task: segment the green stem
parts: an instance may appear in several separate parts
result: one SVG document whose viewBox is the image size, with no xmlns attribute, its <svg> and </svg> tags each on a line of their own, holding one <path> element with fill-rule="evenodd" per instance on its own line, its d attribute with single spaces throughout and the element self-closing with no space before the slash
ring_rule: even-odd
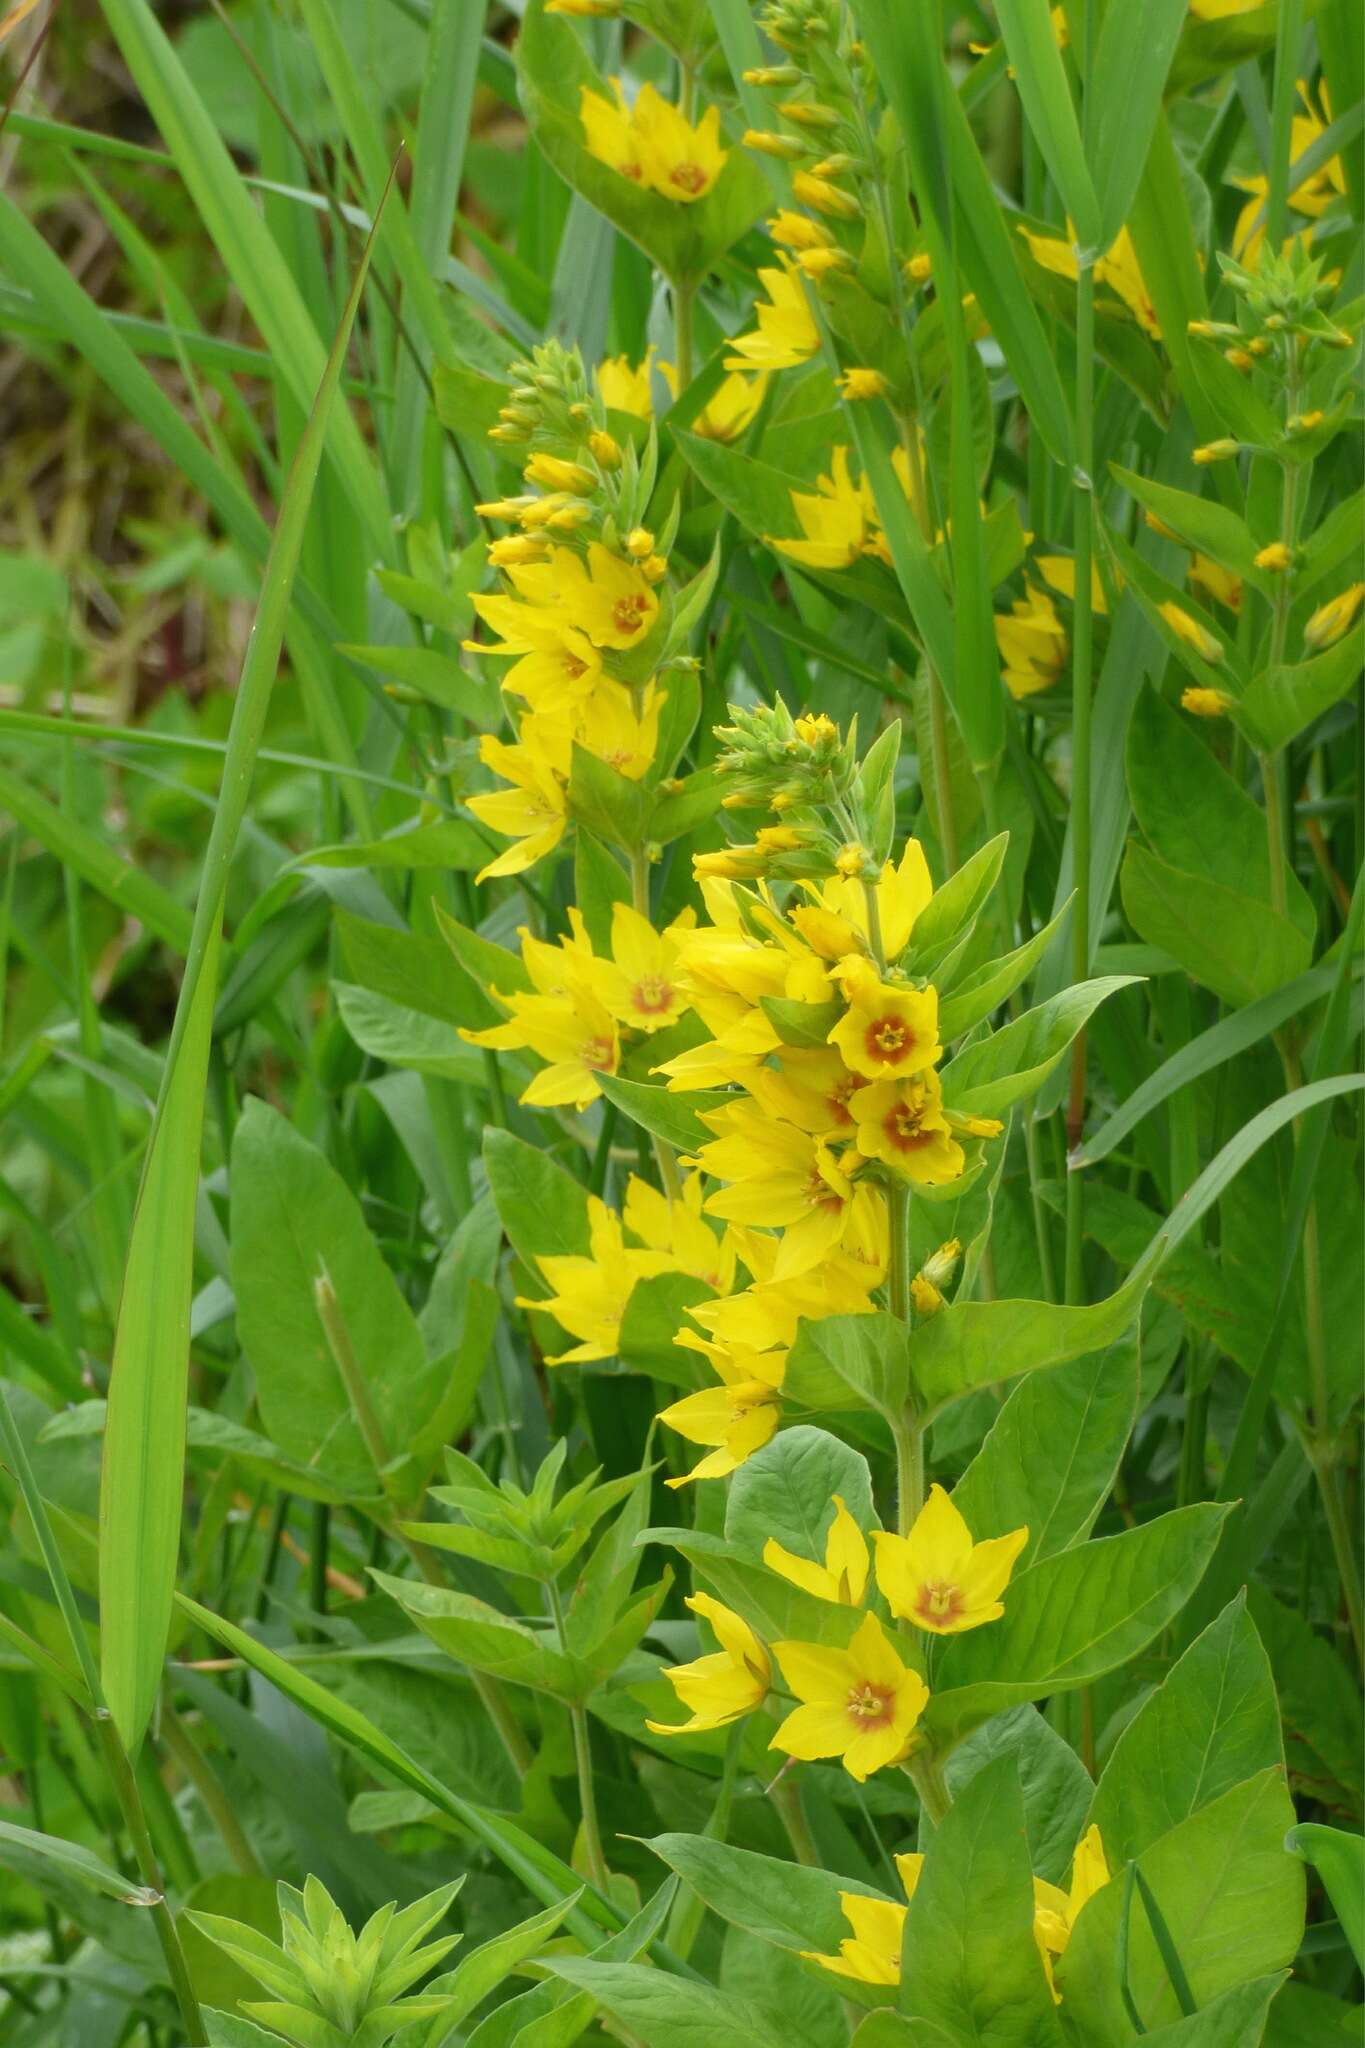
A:
<svg viewBox="0 0 1365 2048">
<path fill-rule="evenodd" d="M 1092 786 L 1091 737 L 1093 622 L 1092 579 L 1094 527 L 1094 251 L 1078 267 L 1076 339 L 1076 452 L 1074 532 L 1072 802 L 1074 906 L 1073 911 L 1073 980 L 1078 983 L 1088 978 L 1091 953 L 1091 809 Z M 1067 1231 L 1066 1300 L 1071 1303 L 1083 1301 L 1084 1185 L 1081 1171 L 1072 1167 L 1067 1176 Z M 1082 1029 L 1073 1045 L 1067 1115 L 1067 1152 L 1076 1152 L 1083 1134 L 1086 1093 L 1086 1034 Z"/>
<path fill-rule="evenodd" d="M 823 1868 L 823 1860 L 814 1840 L 805 1814 L 799 1786 L 790 1766 L 785 1766 L 770 1790 L 770 1796 L 782 1822 L 797 1862 L 808 1868 Z"/>
<path fill-rule="evenodd" d="M 131 1764 L 107 1707 L 101 1699 L 94 1716 L 106 1771 L 113 1786 L 132 1846 L 136 1864 L 149 1895 L 148 1907 L 191 2048 L 207 2048 L 208 2036 L 182 1948 L 175 1919 L 165 1897 L 160 1867 L 152 1844 Z"/>
<path fill-rule="evenodd" d="M 1280 0 L 1277 29 L 1271 126 L 1271 157 L 1269 166 L 1264 236 L 1267 249 L 1277 255 L 1284 237 L 1287 220 L 1293 121 L 1303 30 L 1303 0 Z"/>
<path fill-rule="evenodd" d="M 587 1710 L 581 1701 L 567 1702 L 572 1727 L 580 1803 L 581 1825 L 585 1856 L 591 1881 L 605 1895 L 610 1897 L 610 1873 L 603 1848 L 597 1810 Z M 553 1578 L 544 1582 L 554 1623 L 559 1649 L 568 1655 L 566 1620 L 558 1586 Z"/>
<path fill-rule="evenodd" d="M 923 1428 L 908 1409 L 895 1433 L 897 1464 L 897 1529 L 902 1537 L 907 1536 L 914 1525 L 924 1504 L 926 1479 Z"/>
<path fill-rule="evenodd" d="M 245 1876 L 262 1876 L 264 1872 L 252 1845 L 214 1768 L 174 1709 L 168 1696 L 163 1695 L 160 1725 L 161 1740 L 198 1795 L 201 1803 L 215 1826 L 236 1869 Z"/>
<path fill-rule="evenodd" d="M 906 1767 L 918 1794 L 924 1812 L 935 1829 L 940 1825 L 951 1803 L 941 1765 L 936 1758 L 927 1752 L 917 1757 L 913 1757 Z"/>
</svg>

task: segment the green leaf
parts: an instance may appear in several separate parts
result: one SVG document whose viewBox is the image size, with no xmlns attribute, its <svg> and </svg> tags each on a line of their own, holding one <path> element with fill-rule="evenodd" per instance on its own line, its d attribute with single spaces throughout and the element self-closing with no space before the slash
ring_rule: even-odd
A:
<svg viewBox="0 0 1365 2048">
<path fill-rule="evenodd" d="M 439 903 L 432 903 L 438 929 L 462 968 L 480 987 L 498 993 L 527 993 L 532 989 L 530 978 L 519 956 L 469 930 L 452 917 Z"/>
<path fill-rule="evenodd" d="M 905 1407 L 909 1389 L 909 1347 L 905 1327 L 883 1311 L 868 1315 L 839 1315 L 812 1322 L 802 1320 L 785 1366 L 784 1390 L 796 1400 L 814 1409 L 871 1409 L 898 1423 Z"/>
<path fill-rule="evenodd" d="M 939 1028 L 943 1041 L 952 1042 L 992 1012 L 1028 977 L 1055 937 L 1070 905 L 1070 897 L 1067 904 L 1024 944 L 1007 954 L 984 964 L 946 995 L 940 995 Z"/>
<path fill-rule="evenodd" d="M 1287 1607 L 1258 1585 L 1249 1589 L 1249 1609 L 1271 1661 L 1280 1705 L 1291 1783 L 1301 1785 L 1326 1806 L 1357 1816 L 1365 1805 L 1365 1715 L 1359 1689 L 1335 1648 L 1303 1616 Z"/>
<path fill-rule="evenodd" d="M 810 1950 L 834 1954 L 850 1930 L 840 1904 L 841 1891 L 869 1897 L 881 1896 L 871 1887 L 833 1872 L 794 1864 L 696 1835 L 668 1833 L 649 1838 L 647 1845 L 721 1920 L 742 1928 L 766 1943 L 794 1952 Z"/>
<path fill-rule="evenodd" d="M 1285 1983 L 1283 1972 L 1230 1988 L 1194 2014 L 1152 2030 L 1143 2037 L 1149 2048 L 1248 2048 L 1261 2041 L 1272 2000 L 1278 2013 L 1283 2000 L 1275 1997 Z M 1314 2048 L 1326 2048 L 1326 2036 L 1314 2036 Z"/>
<path fill-rule="evenodd" d="M 1066 1550 L 1015 1575 L 1004 1597 L 1005 1616 L 989 1628 L 953 1637 L 943 1647 L 924 1723 L 939 1740 L 951 1742 L 1001 1709 L 1089 1683 L 1135 1656 L 1178 1612 L 1197 1585 L 1213 1553 L 1227 1509 L 1210 1503 L 1172 1511 L 1136 1528 Z"/>
<path fill-rule="evenodd" d="M 1122 987 L 1133 985 L 1139 977 L 1107 976 L 1076 984 L 957 1054 L 942 1071 L 944 1099 L 949 1107 L 966 1114 L 994 1116 L 1037 1091 L 1099 1004 Z"/>
<path fill-rule="evenodd" d="M 645 834 L 650 808 L 650 796 L 643 784 L 626 777 L 583 746 L 574 743 L 568 795 L 570 814 L 606 843 L 629 849 L 639 845 Z"/>
<path fill-rule="evenodd" d="M 230 1176 L 232 1272 L 241 1344 L 255 1374 L 261 1416 L 269 1436 L 288 1457 L 316 1469 L 349 1492 L 378 1494 L 380 1483 L 318 1315 L 313 1287 L 326 1269 L 385 1441 L 394 1457 L 408 1445 L 439 1406 L 449 1362 L 427 1359 L 418 1326 L 364 1221 L 358 1201 L 332 1166 L 276 1112 L 254 1097 L 248 1100 L 234 1137 Z"/>
<path fill-rule="evenodd" d="M 693 1391 L 703 1379 L 702 1362 L 697 1353 L 676 1344 L 677 1333 L 685 1324 L 686 1311 L 696 1302 L 712 1298 L 713 1290 L 690 1274 L 665 1273 L 638 1280 L 631 1291 L 617 1337 L 617 1351 L 622 1364 L 634 1372 L 647 1373 L 669 1385 Z"/>
<path fill-rule="evenodd" d="M 1089 91 L 1093 105 L 1087 110 L 1091 137 L 1090 164 L 1098 201 L 1100 247 L 1108 250 L 1125 223 L 1140 184 L 1173 55 L 1188 16 L 1185 0 L 1153 0 L 1140 8 L 1122 5 L 1109 8 L 1102 17 Z"/>
<path fill-rule="evenodd" d="M 414 691 L 433 703 L 487 731 L 495 728 L 501 716 L 500 692 L 494 684 L 462 667 L 456 657 L 423 647 L 378 645 L 342 645 L 338 651 Z"/>
<path fill-rule="evenodd" d="M 1027 1525 L 1030 1539 L 1017 1568 L 1037 1562 L 1085 1540 L 1106 1498 L 1135 1417 L 1138 1388 L 1137 1349 L 1130 1335 L 1098 1354 L 1082 1356 L 1046 1374 L 1030 1374 L 1014 1387 L 980 1448 L 954 1489 L 953 1498 L 977 1540 L 1004 1535 Z"/>
<path fill-rule="evenodd" d="M 997 14 L 1028 124 L 1059 191 L 1080 243 L 1101 255 L 1108 246 L 1103 234 L 1100 207 L 1086 160 L 1069 85 L 1047 0 L 997 0 Z"/>
<path fill-rule="evenodd" d="M 691 1152 L 715 1135 L 699 1120 L 700 1112 L 716 1109 L 732 1099 L 726 1091 L 671 1092 L 662 1086 L 631 1081 L 617 1075 L 599 1075 L 603 1095 L 626 1113 L 632 1121 L 677 1150 Z"/>
<path fill-rule="evenodd" d="M 928 1843 L 925 1863 L 907 1912 L 897 2010 L 943 2027 L 950 2040 L 980 2044 L 980 2048 L 1060 2048 L 1062 2036 L 1033 1930 L 1034 1898 L 1021 1790 L 1013 1758 L 1005 1755 L 983 1768 L 953 1802 Z"/>
<path fill-rule="evenodd" d="M 1276 577 L 1256 566 L 1257 543 L 1244 519 L 1222 504 L 1146 478 L 1117 464 L 1110 465 L 1113 476 L 1139 503 L 1154 514 L 1189 546 L 1211 557 L 1266 596 L 1273 594 Z"/>
<path fill-rule="evenodd" d="M 1123 1731 L 1104 1768 L 1088 1819 L 1099 1827 L 1111 1870 L 1140 1855 L 1161 1835 L 1243 1781 L 1283 1762 L 1279 1710 L 1268 1658 L 1246 1610 L 1244 1596 L 1239 1596 L 1193 1643 Z"/>
<path fill-rule="evenodd" d="M 1009 842 L 1009 833 L 998 833 L 965 860 L 953 875 L 935 892 L 915 923 L 905 962 L 908 971 L 918 974 L 929 973 L 950 945 L 968 935 L 999 879 Z"/>
<path fill-rule="evenodd" d="M 802 1425 L 782 1431 L 740 1467 L 731 1483 L 725 1517 L 726 1541 L 757 1558 L 770 1537 L 794 1553 L 823 1564 L 826 1535 L 835 1515 L 834 1496 L 842 1498 L 851 1516 L 865 1530 L 875 1524 L 870 1472 L 865 1457 L 824 1430 Z"/>
<path fill-rule="evenodd" d="M 1211 880 L 1207 875 L 1172 866 L 1134 841 L 1129 843 L 1120 877 L 1124 910 L 1140 936 L 1176 960 L 1194 978 L 1233 1005 L 1261 1002 L 1303 975 L 1312 957 L 1312 941 L 1287 919 L 1270 909 L 1260 898 Z"/>
<path fill-rule="evenodd" d="M 696 1979 L 684 1979 L 636 1964 L 599 1962 L 590 1957 L 558 1957 L 549 1960 L 548 1967 L 558 1977 L 589 1992 L 635 2038 L 669 2044 L 669 2048 L 789 2048 L 789 2037 L 781 2027 L 781 2014 L 766 2015 L 747 2000 L 727 1995 Z"/>
<path fill-rule="evenodd" d="M 52 1835 L 0 1821 L 0 1864 L 11 1860 L 7 1852 L 22 1851 L 25 1859 L 32 1858 L 99 1894 L 131 1906 L 149 1907 L 157 1902 L 158 1895 L 146 1887 L 135 1884 L 119 1871 L 102 1862 L 83 1846 Z"/>
<path fill-rule="evenodd" d="M 485 864 L 491 848 L 476 829 L 462 820 L 451 819 L 409 825 L 381 839 L 319 847 L 297 857 L 294 866 L 418 870 L 431 868 L 473 870 Z"/>
<path fill-rule="evenodd" d="M 540 1690 L 566 1700 L 578 1698 L 583 1688 L 583 1673 L 577 1661 L 553 1646 L 550 1630 L 535 1631 L 469 1594 L 372 1570 L 373 1581 L 390 1596 L 430 1639 L 454 1660 L 508 1682 Z"/>
<path fill-rule="evenodd" d="M 391 1001 L 387 996 L 337 980 L 331 986 L 341 1020 L 357 1045 L 366 1053 L 396 1068 L 452 1078 L 478 1090 L 486 1086 L 488 1076 L 481 1052 L 459 1040 L 451 1023 Z"/>
<path fill-rule="evenodd" d="M 1076 1752 L 1034 1705 L 1022 1705 L 992 1717 L 956 1746 L 945 1765 L 945 1781 L 954 1799 L 988 1761 L 1007 1755 L 1015 1764 L 1022 1793 L 1030 1863 L 1037 1875 L 1060 1885 L 1066 1884 L 1094 1790 L 1091 1778 Z"/>
<path fill-rule="evenodd" d="M 1285 1849 L 1316 1867 L 1348 1939 L 1358 1967 L 1365 1970 L 1365 1837 L 1318 1823 L 1299 1823 L 1291 1828 L 1285 1838 Z"/>
<path fill-rule="evenodd" d="M 1264 752 L 1273 752 L 1289 743 L 1348 692 L 1360 673 L 1365 649 L 1365 634 L 1357 627 L 1331 648 L 1303 662 L 1278 664 L 1255 674 L 1237 703 L 1237 721 L 1248 729 Z"/>
<path fill-rule="evenodd" d="M 1289 1967 L 1302 1937 L 1304 1910 L 1303 1873 L 1283 1850 L 1284 1831 L 1294 1820 L 1281 1769 L 1271 1768 L 1231 1789 L 1155 1840 L 1137 1861 L 1173 1940 L 1199 2007 L 1235 1987 Z M 1124 1886 L 1113 1881 L 1091 1899 L 1078 1918 L 1056 1976 L 1067 2011 L 1085 2048 L 1113 2048 L 1136 2037 L 1123 2005 L 1114 1964 Z M 1131 1916 L 1128 1961 L 1131 1992 L 1145 2028 L 1152 2029 L 1177 2021 L 1181 2011 L 1147 1919 L 1135 1903 Z"/>
<path fill-rule="evenodd" d="M 583 1187 L 543 1152 L 506 1131 L 490 1127 L 484 1134 L 484 1158 L 489 1182 L 506 1235 L 524 1262 L 534 1271 L 539 1254 L 588 1254 L 590 1247 L 587 1196 Z"/>
<path fill-rule="evenodd" d="M 457 2026 L 493 1990 L 532 1956 L 552 1937 L 577 1901 L 573 1895 L 482 1943 L 461 1960 L 457 1968 L 429 1988 L 439 1990 L 447 2001 L 440 2014 L 440 2024 L 447 2032 Z"/>
</svg>

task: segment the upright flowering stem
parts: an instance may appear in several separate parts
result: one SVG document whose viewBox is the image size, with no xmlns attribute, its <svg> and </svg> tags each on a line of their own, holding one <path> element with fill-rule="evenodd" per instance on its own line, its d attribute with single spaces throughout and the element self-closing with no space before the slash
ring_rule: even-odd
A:
<svg viewBox="0 0 1365 2048">
<path fill-rule="evenodd" d="M 1091 725 L 1093 622 L 1093 550 L 1094 270 L 1095 250 L 1078 252 L 1074 560 L 1072 798 L 1074 907 L 1073 916 L 1073 977 L 1079 983 L 1089 975 L 1091 944 Z M 1074 1304 L 1083 1300 L 1083 1182 L 1080 1170 L 1072 1165 L 1067 1177 L 1066 1234 L 1066 1300 Z M 1086 1091 L 1086 1031 L 1080 1030 L 1073 1045 L 1066 1127 L 1068 1153 L 1075 1153 L 1083 1132 Z"/>
<path fill-rule="evenodd" d="M 581 1701 L 568 1702 L 573 1735 L 585 1856 L 591 1881 L 603 1894 L 609 1894 L 610 1874 L 603 1849 L 597 1813 L 587 1712 Z M 568 1646 L 564 1610 L 558 1587 L 553 1578 L 544 1581 L 559 1646 L 567 1655 Z"/>
<path fill-rule="evenodd" d="M 651 917 L 649 859 L 647 847 L 642 843 L 631 849 L 630 866 L 633 908 L 646 919 Z M 662 1139 L 655 1134 L 652 1138 L 652 1149 L 662 1188 L 670 1201 L 682 1199 L 682 1186 L 673 1149 Z"/>
</svg>

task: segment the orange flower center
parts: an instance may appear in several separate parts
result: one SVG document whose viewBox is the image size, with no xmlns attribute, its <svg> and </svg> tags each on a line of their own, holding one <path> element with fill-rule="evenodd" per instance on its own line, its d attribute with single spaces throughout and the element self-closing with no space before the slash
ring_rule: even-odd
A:
<svg viewBox="0 0 1365 2048">
<path fill-rule="evenodd" d="M 634 1008 L 642 1014 L 653 1016 L 666 1012 L 674 999 L 674 990 L 671 984 L 660 975 L 649 975 L 636 982 L 631 991 L 631 999 Z"/>
<path fill-rule="evenodd" d="M 669 173 L 670 182 L 686 192 L 696 195 L 704 190 L 707 181 L 705 170 L 695 162 L 685 161 L 674 166 Z"/>
<path fill-rule="evenodd" d="M 847 1126 L 853 1122 L 849 1104 L 854 1093 L 862 1084 L 861 1078 L 854 1075 L 847 1075 L 831 1087 L 826 1096 L 828 1106 L 837 1126 Z"/>
<path fill-rule="evenodd" d="M 642 179 L 642 165 L 637 161 L 629 161 L 621 164 L 617 167 L 620 175 L 637 182 Z"/>
<path fill-rule="evenodd" d="M 843 1199 L 821 1175 L 818 1168 L 813 1168 L 806 1182 L 802 1196 L 809 1207 L 837 1211 L 843 1207 Z"/>
<path fill-rule="evenodd" d="M 611 1039 L 600 1035 L 587 1039 L 580 1049 L 580 1060 L 589 1071 L 612 1071 L 614 1059 L 614 1048 Z"/>
<path fill-rule="evenodd" d="M 865 1033 L 865 1046 L 870 1057 L 888 1066 L 897 1066 L 914 1050 L 917 1040 L 913 1030 L 901 1016 L 891 1013 L 870 1021 Z"/>
<path fill-rule="evenodd" d="M 921 1127 L 924 1110 L 923 1102 L 897 1102 L 883 1120 L 883 1132 L 894 1149 L 908 1154 L 933 1143 L 933 1134 L 923 1131 Z"/>
<path fill-rule="evenodd" d="M 617 630 L 623 633 L 633 633 L 640 629 L 647 607 L 647 599 L 643 593 L 633 593 L 616 599 L 612 608 L 612 619 Z"/>
<path fill-rule="evenodd" d="M 894 1695 L 890 1689 L 867 1681 L 853 1687 L 847 1695 L 846 1713 L 860 1731 L 889 1725 L 893 1717 Z"/>
<path fill-rule="evenodd" d="M 941 1625 L 957 1617 L 962 1613 L 965 1603 L 961 1589 L 955 1585 L 941 1582 L 926 1582 L 918 1591 L 915 1602 L 915 1611 L 920 1618 L 928 1622 Z"/>
</svg>

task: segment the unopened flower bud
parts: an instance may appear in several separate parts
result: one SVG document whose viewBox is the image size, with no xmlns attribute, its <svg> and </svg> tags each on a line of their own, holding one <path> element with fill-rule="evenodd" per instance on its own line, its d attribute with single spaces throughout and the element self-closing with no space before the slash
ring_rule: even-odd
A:
<svg viewBox="0 0 1365 2048">
<path fill-rule="evenodd" d="M 1305 624 L 1303 636 L 1305 646 L 1314 653 L 1334 644 L 1349 628 L 1365 597 L 1365 583 L 1357 582 L 1315 610 Z"/>
<path fill-rule="evenodd" d="M 1220 689 L 1198 686 L 1190 686 L 1183 691 L 1181 701 L 1182 707 L 1193 715 L 1206 718 L 1226 716 L 1235 701 L 1229 693 Z"/>
<path fill-rule="evenodd" d="M 1255 566 L 1266 571 L 1281 573 L 1290 569 L 1293 564 L 1293 553 L 1283 541 L 1276 541 L 1260 549 L 1255 556 Z"/>
<path fill-rule="evenodd" d="M 1236 456 L 1239 451 L 1239 442 L 1231 437 L 1223 437 L 1197 447 L 1193 450 L 1193 461 L 1198 466 L 1207 466 Z"/>
<path fill-rule="evenodd" d="M 626 552 L 634 558 L 640 560 L 648 557 L 654 552 L 654 535 L 650 530 L 641 526 L 633 529 L 627 537 L 625 544 Z"/>
<path fill-rule="evenodd" d="M 1159 608 L 1160 614 L 1174 633 L 1208 663 L 1219 663 L 1224 657 L 1224 646 L 1197 619 L 1174 602 L 1165 602 Z"/>
<path fill-rule="evenodd" d="M 811 153 L 808 144 L 801 140 L 769 131 L 758 131 L 750 129 L 745 131 L 741 139 L 744 147 L 782 160 L 795 161 Z"/>
</svg>

